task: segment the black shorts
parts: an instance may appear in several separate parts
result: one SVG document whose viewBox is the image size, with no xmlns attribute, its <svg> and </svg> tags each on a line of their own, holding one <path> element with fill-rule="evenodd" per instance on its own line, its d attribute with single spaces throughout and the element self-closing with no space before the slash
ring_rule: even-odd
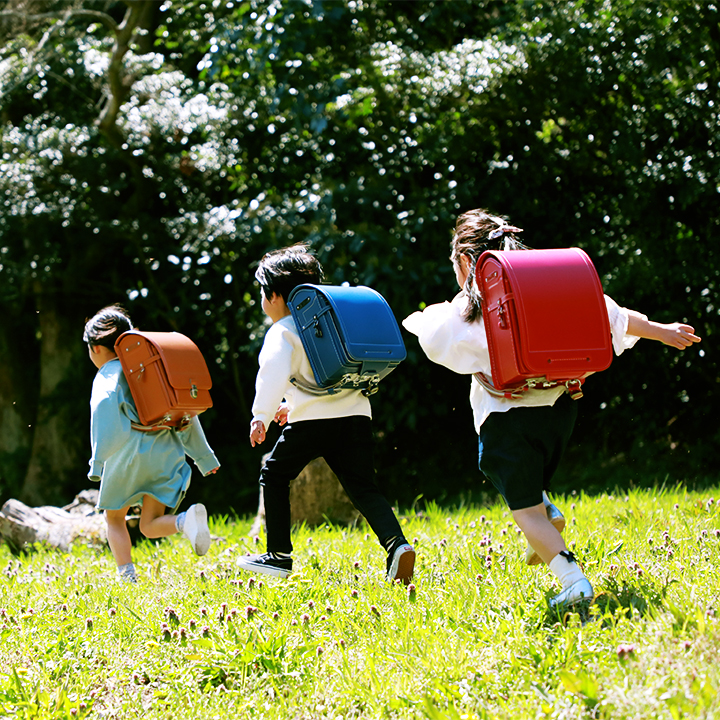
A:
<svg viewBox="0 0 720 720">
<path fill-rule="evenodd" d="M 573 430 L 577 415 L 577 403 L 565 393 L 551 406 L 518 407 L 505 412 L 491 413 L 481 427 L 479 438 L 479 467 L 505 499 L 511 510 L 518 510 L 537 505 L 543 502 L 542 492 L 549 489 L 550 481 L 557 469 Z"/>
</svg>

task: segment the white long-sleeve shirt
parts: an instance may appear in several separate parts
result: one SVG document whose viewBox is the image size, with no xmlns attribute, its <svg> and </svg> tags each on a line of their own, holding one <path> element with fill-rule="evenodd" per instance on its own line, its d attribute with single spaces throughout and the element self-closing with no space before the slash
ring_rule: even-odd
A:
<svg viewBox="0 0 720 720">
<path fill-rule="evenodd" d="M 402 323 L 406 329 L 417 336 L 421 347 L 429 359 L 458 373 L 471 375 L 480 372 L 491 377 L 491 366 L 486 332 L 482 318 L 468 324 L 462 316 L 467 304 L 466 296 L 461 292 L 452 301 L 432 305 L 407 317 Z M 562 387 L 547 389 L 529 389 L 518 398 L 497 397 L 489 393 L 477 382 L 471 382 L 470 401 L 473 412 L 475 428 L 478 433 L 482 424 L 492 412 L 504 412 L 514 407 L 525 406 L 552 406 L 564 391 Z M 627 334 L 629 314 L 646 319 L 642 314 L 621 307 L 609 297 L 605 296 L 614 351 L 616 356 L 635 345 L 639 337 Z"/>
<path fill-rule="evenodd" d="M 259 370 L 256 380 L 256 393 L 252 408 L 253 421 L 261 420 L 266 429 L 273 420 L 280 404 L 284 399 L 289 408 L 288 422 L 316 419 L 326 419 L 359 415 L 371 417 L 370 400 L 358 390 L 342 390 L 330 395 L 312 395 L 293 385 L 289 380 L 293 377 L 306 386 L 318 387 L 294 321 L 291 316 L 286 316 L 273 324 L 266 333 L 259 357 Z"/>
</svg>

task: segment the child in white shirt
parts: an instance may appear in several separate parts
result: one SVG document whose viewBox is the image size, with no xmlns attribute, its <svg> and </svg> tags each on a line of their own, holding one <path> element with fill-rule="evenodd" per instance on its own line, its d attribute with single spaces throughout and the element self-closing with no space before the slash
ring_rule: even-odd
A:
<svg viewBox="0 0 720 720">
<path fill-rule="evenodd" d="M 266 333 L 260 354 L 250 438 L 252 446 L 264 442 L 268 425 L 275 419 L 283 428 L 281 436 L 261 469 L 260 483 L 263 488 L 267 537 L 267 553 L 239 558 L 239 566 L 247 570 L 285 578 L 292 572 L 289 484 L 315 458 L 322 457 L 337 476 L 351 501 L 369 523 L 387 553 L 386 578 L 390 581 L 400 580 L 407 584 L 413 575 L 415 551 L 407 542 L 390 505 L 378 487 L 375 478 L 370 401 L 360 390 L 346 389 L 330 394 L 314 395 L 291 383 L 291 378 L 299 380 L 299 385 L 316 387 L 314 375 L 286 301 L 293 289 L 303 283 L 318 284 L 323 276 L 321 266 L 304 244 L 267 253 L 260 262 L 256 275 L 262 294 L 262 308 L 273 324 Z"/>
<path fill-rule="evenodd" d="M 550 482 L 573 430 L 578 406 L 565 392 L 565 387 L 527 390 L 520 398 L 495 397 L 473 380 L 470 396 L 476 430 L 479 436 L 479 467 L 503 496 L 512 512 L 513 518 L 528 540 L 528 565 L 536 558 L 546 563 L 562 585 L 562 591 L 550 600 L 551 607 L 567 607 L 594 597 L 592 586 L 567 548 L 560 532 L 565 524 L 561 514 L 547 498 Z M 478 209 L 464 213 L 458 219 L 452 242 L 451 259 L 461 291 L 452 301 L 430 306 L 409 316 L 402 324 L 416 336 L 428 358 L 460 374 L 491 373 L 487 338 L 483 322 L 481 299 L 475 283 L 475 266 L 482 252 L 489 249 L 523 250 L 516 236 L 521 230 L 508 224 L 506 219 Z M 642 337 L 656 340 L 681 350 L 701 340 L 690 326 L 682 323 L 662 324 L 649 321 L 645 315 L 620 307 L 607 295 L 605 299 L 612 335 L 613 348 L 618 355 L 635 344 Z"/>
</svg>

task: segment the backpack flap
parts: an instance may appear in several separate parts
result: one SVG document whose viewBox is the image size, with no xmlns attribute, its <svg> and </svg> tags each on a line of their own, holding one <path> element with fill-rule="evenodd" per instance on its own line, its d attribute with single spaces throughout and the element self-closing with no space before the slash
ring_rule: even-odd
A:
<svg viewBox="0 0 720 720">
<path fill-rule="evenodd" d="M 361 374 L 373 373 L 391 363 L 397 364 L 406 358 L 406 351 L 397 322 L 389 306 L 382 296 L 373 289 L 363 286 L 352 287 L 346 286 L 318 286 L 318 290 L 326 299 L 330 305 L 349 357 L 353 360 L 361 363 Z"/>
<path fill-rule="evenodd" d="M 155 351 L 160 355 L 170 385 L 175 391 L 180 402 L 186 407 L 208 407 L 201 395 L 212 388 L 212 382 L 208 368 L 203 356 L 193 341 L 178 332 L 162 333 L 147 332 L 143 335 L 153 344 Z"/>
<path fill-rule="evenodd" d="M 613 359 L 609 324 L 601 283 L 593 265 L 586 253 L 578 248 L 544 250 L 486 251 L 477 262 L 476 280 L 483 299 L 483 313 L 491 359 L 493 382 L 498 389 L 505 390 L 524 385 L 538 387 L 571 381 L 574 389 L 578 388 L 581 380 L 590 374 L 607 368 Z"/>
<path fill-rule="evenodd" d="M 505 270 L 513 290 L 522 359 L 531 375 L 543 375 L 549 380 L 561 380 L 570 377 L 585 377 L 590 373 L 607 369 L 612 361 L 611 335 L 601 283 L 593 265 L 586 253 L 578 248 L 513 252 L 512 262 L 506 264 Z M 527 258 L 523 257 L 525 252 L 531 252 Z"/>
</svg>

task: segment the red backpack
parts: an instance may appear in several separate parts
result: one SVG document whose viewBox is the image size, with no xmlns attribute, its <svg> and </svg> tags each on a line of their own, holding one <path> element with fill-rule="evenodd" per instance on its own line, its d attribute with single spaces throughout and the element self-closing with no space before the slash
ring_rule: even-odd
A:
<svg viewBox="0 0 720 720">
<path fill-rule="evenodd" d="M 579 248 L 536 250 L 488 251 L 481 255 L 476 266 L 476 283 L 482 298 L 483 319 L 487 335 L 491 362 L 492 380 L 478 372 L 476 379 L 492 394 L 507 397 L 518 397 L 529 388 L 546 388 L 564 385 L 574 400 L 582 396 L 582 383 L 589 374 L 606 369 L 612 361 L 612 343 L 608 317 L 600 280 L 590 258 Z"/>
</svg>

